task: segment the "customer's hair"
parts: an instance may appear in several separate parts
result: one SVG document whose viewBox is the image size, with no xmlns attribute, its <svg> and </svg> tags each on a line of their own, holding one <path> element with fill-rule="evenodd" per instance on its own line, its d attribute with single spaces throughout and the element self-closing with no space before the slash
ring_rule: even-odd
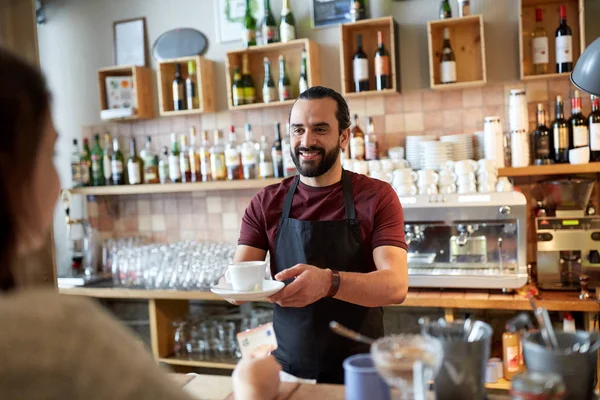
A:
<svg viewBox="0 0 600 400">
<path fill-rule="evenodd" d="M 8 291 L 16 287 L 15 279 L 11 269 L 17 257 L 19 230 L 34 218 L 30 199 L 32 195 L 29 188 L 33 180 L 33 172 L 49 109 L 49 96 L 45 80 L 38 70 L 5 50 L 0 49 L 0 291 Z"/>
<path fill-rule="evenodd" d="M 343 96 L 334 90 L 333 89 L 321 86 L 313 86 L 300 94 L 297 100 L 312 100 L 328 98 L 332 99 L 337 103 L 336 114 L 336 118 L 338 122 L 339 129 L 339 133 L 350 127 L 351 123 L 348 105 Z M 289 121 L 291 114 L 291 109 L 288 118 Z"/>
</svg>

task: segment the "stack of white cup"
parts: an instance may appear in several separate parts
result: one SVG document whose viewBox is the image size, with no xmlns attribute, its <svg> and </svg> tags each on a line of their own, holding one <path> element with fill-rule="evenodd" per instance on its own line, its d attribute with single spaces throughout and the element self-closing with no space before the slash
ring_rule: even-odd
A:
<svg viewBox="0 0 600 400">
<path fill-rule="evenodd" d="M 480 159 L 477 163 L 477 172 L 478 192 L 483 193 L 495 192 L 498 179 L 498 170 L 495 165 L 495 160 Z"/>
<path fill-rule="evenodd" d="M 476 174 L 478 167 L 477 163 L 473 160 L 463 160 L 455 162 L 454 169 L 456 175 L 457 185 L 457 192 L 460 194 L 475 193 L 477 189 L 476 178 Z"/>
<path fill-rule="evenodd" d="M 438 193 L 438 184 L 440 176 L 435 170 L 431 169 L 424 169 L 418 171 L 418 193 L 422 195 L 430 195 Z"/>
<path fill-rule="evenodd" d="M 397 169 L 393 171 L 392 185 L 400 197 L 413 196 L 417 194 L 417 187 L 415 183 L 417 179 L 417 173 L 408 167 L 403 169 Z"/>
<path fill-rule="evenodd" d="M 439 172 L 438 192 L 441 194 L 452 194 L 457 192 L 457 186 L 456 184 L 457 176 L 454 172 L 454 161 L 448 161 L 442 166 Z"/>
<path fill-rule="evenodd" d="M 511 144 L 511 167 L 522 167 L 530 165 L 530 145 L 528 132 L 529 128 L 526 94 L 524 89 L 514 89 L 510 91 L 509 104 L 509 124 Z"/>
<path fill-rule="evenodd" d="M 502 127 L 500 117 L 496 116 L 490 116 L 484 118 L 484 155 L 486 159 L 495 160 L 496 167 L 500 168 L 505 166 L 504 159 L 504 140 Z"/>
</svg>

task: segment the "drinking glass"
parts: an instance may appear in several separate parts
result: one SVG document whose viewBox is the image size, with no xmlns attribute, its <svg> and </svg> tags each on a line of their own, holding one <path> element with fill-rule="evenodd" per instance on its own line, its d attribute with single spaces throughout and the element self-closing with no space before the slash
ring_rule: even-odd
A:
<svg viewBox="0 0 600 400">
<path fill-rule="evenodd" d="M 178 320 L 173 322 L 173 334 L 174 352 L 176 356 L 181 357 L 186 356 L 187 338 L 187 321 L 183 320 Z"/>
</svg>

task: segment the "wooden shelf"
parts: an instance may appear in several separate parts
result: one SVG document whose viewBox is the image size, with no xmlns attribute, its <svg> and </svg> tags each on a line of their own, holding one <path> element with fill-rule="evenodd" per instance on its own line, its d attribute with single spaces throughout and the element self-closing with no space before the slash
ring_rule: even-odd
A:
<svg viewBox="0 0 600 400">
<path fill-rule="evenodd" d="M 188 300 L 211 301 L 223 301 L 223 299 L 209 291 L 191 291 L 169 290 L 152 290 L 111 287 L 77 287 L 73 288 L 59 288 L 60 294 L 82 296 L 97 298 L 112 299 L 153 299 L 176 300 Z"/>
<path fill-rule="evenodd" d="M 159 112 L 161 116 L 169 116 L 199 114 L 205 112 L 216 112 L 215 94 L 214 63 L 200 56 L 190 56 L 158 62 L 157 77 L 159 97 Z M 189 74 L 188 69 L 188 62 L 195 62 L 196 84 L 196 95 L 198 98 L 199 108 L 190 110 L 174 111 L 172 84 L 176 69 L 176 65 L 180 65 L 181 71 L 181 77 L 185 80 Z"/>
<path fill-rule="evenodd" d="M 507 391 L 511 389 L 511 381 L 501 378 L 502 379 L 498 379 L 498 381 L 494 383 L 485 383 L 485 387 L 488 389 L 493 390 L 503 390 Z"/>
<path fill-rule="evenodd" d="M 399 93 L 396 90 L 392 89 L 386 89 L 379 91 L 375 90 L 371 90 L 362 92 L 353 92 L 347 93 L 344 95 L 347 99 L 368 98 L 376 96 L 385 96 L 397 94 Z"/>
<path fill-rule="evenodd" d="M 445 89 L 481 86 L 487 83 L 485 44 L 483 19 L 481 15 L 473 15 L 465 17 L 428 21 L 428 37 L 430 84 L 431 89 Z M 453 84 L 441 85 L 440 61 L 443 48 L 443 32 L 446 27 L 450 30 L 450 42 L 456 58 L 456 66 L 457 82 Z"/>
<path fill-rule="evenodd" d="M 486 85 L 486 81 L 480 81 L 459 82 L 447 84 L 434 84 L 431 88 L 434 90 L 451 90 L 469 88 L 477 87 L 481 87 Z"/>
<path fill-rule="evenodd" d="M 319 48 L 318 44 L 308 39 L 297 39 L 286 43 L 276 43 L 251 47 L 227 52 L 225 60 L 226 68 L 228 106 L 228 110 L 244 110 L 291 105 L 299 93 L 299 82 L 302 52 L 306 48 L 307 60 L 307 73 L 308 87 L 321 85 L 321 72 Z M 264 103 L 262 93 L 264 70 L 264 57 L 270 58 L 271 66 L 271 74 L 276 83 L 279 76 L 278 59 L 279 55 L 283 55 L 286 61 L 286 68 L 291 84 L 292 99 L 281 102 Z M 232 87 L 233 81 L 233 71 L 236 66 L 242 69 L 242 60 L 244 56 L 248 57 L 248 64 L 249 72 L 252 77 L 255 90 L 255 103 L 235 107 L 233 103 Z"/>
<path fill-rule="evenodd" d="M 556 79 L 563 78 L 569 78 L 571 73 L 569 72 L 567 73 L 555 73 L 536 75 L 531 75 L 523 76 L 521 79 L 525 81 L 540 80 Z"/>
<path fill-rule="evenodd" d="M 348 98 L 359 98 L 400 92 L 399 53 L 398 27 L 392 16 L 379 18 L 362 20 L 354 23 L 348 23 L 340 25 L 340 53 L 341 75 L 342 95 Z M 384 45 L 389 55 L 391 82 L 391 88 L 383 91 L 376 91 L 376 84 L 373 58 L 378 47 L 377 36 L 378 31 L 382 32 Z M 363 37 L 363 50 L 367 55 L 369 62 L 369 91 L 356 93 L 354 85 L 353 72 L 353 55 L 357 49 L 357 38 L 359 34 Z"/>
<path fill-rule="evenodd" d="M 205 361 L 185 359 L 179 358 L 170 357 L 166 358 L 159 358 L 159 362 L 171 365 L 186 366 L 186 367 L 209 368 L 220 369 L 233 370 L 237 364 L 232 362 L 214 361 Z"/>
<path fill-rule="evenodd" d="M 101 110 L 108 110 L 108 96 L 106 84 L 106 78 L 111 77 L 131 77 L 135 96 L 132 100 L 133 115 L 128 117 L 105 119 L 103 120 L 118 121 L 125 121 L 141 119 L 149 119 L 154 117 L 154 112 L 152 94 L 152 86 L 151 81 L 152 73 L 150 69 L 146 67 L 134 66 L 117 66 L 115 67 L 108 67 L 99 69 L 97 73 L 99 97 Z"/>
<path fill-rule="evenodd" d="M 577 165 L 565 164 L 558 164 L 538 166 L 519 167 L 519 168 L 508 167 L 499 169 L 499 176 L 514 177 L 522 177 L 545 176 L 558 175 L 579 174 L 600 173 L 600 162 Z"/>
<path fill-rule="evenodd" d="M 166 193 L 179 193 L 201 191 L 241 190 L 252 189 L 261 189 L 269 185 L 278 183 L 282 180 L 278 178 L 271 178 L 267 179 L 245 180 L 210 182 L 154 184 L 129 185 L 88 187 L 82 187 L 70 189 L 73 194 L 90 195 L 102 196 L 117 195 L 153 194 Z"/>
</svg>

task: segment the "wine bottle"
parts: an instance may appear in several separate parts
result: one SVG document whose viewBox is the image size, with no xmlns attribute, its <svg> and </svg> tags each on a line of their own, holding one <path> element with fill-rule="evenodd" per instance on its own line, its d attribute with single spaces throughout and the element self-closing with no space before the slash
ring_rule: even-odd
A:
<svg viewBox="0 0 600 400">
<path fill-rule="evenodd" d="M 306 49 L 302 49 L 301 62 L 300 76 L 299 83 L 299 93 L 302 93 L 308 89 L 307 63 L 307 54 Z"/>
<path fill-rule="evenodd" d="M 600 162 L 600 99 L 597 97 L 592 95 L 591 98 L 592 108 L 592 112 L 588 117 L 590 136 L 590 161 L 595 162 Z"/>
<path fill-rule="evenodd" d="M 552 145 L 550 131 L 546 125 L 547 121 L 546 114 L 542 103 L 537 104 L 537 127 L 533 134 L 533 149 L 535 165 L 544 165 L 552 163 L 551 154 Z"/>
<path fill-rule="evenodd" d="M 232 101 L 234 106 L 239 106 L 245 104 L 244 89 L 242 81 L 242 77 L 240 72 L 239 67 L 235 66 L 234 69 L 233 81 L 232 90 Z"/>
<path fill-rule="evenodd" d="M 385 48 L 383 42 L 383 35 L 381 31 L 377 31 L 378 44 L 378 48 L 375 54 L 375 73 L 377 90 L 382 90 L 391 88 L 390 71 L 390 62 L 388 53 Z"/>
<path fill-rule="evenodd" d="M 114 151 L 112 157 L 111 163 L 111 167 L 112 183 L 115 185 L 121 185 L 125 184 L 124 163 L 124 157 L 119 147 L 119 143 L 118 138 L 113 138 L 113 147 Z"/>
<path fill-rule="evenodd" d="M 180 168 L 181 174 L 181 181 L 184 183 L 191 182 L 191 168 L 189 154 L 189 150 L 187 144 L 187 135 L 181 135 L 180 138 L 179 161 Z"/>
<path fill-rule="evenodd" d="M 351 2 L 350 9 L 350 13 L 351 21 L 353 22 L 357 22 L 355 21 L 366 19 L 366 13 L 365 0 L 352 0 Z"/>
<path fill-rule="evenodd" d="M 572 33 L 571 29 L 567 24 L 567 9 L 565 5 L 560 5 L 560 24 L 556 31 L 555 39 L 556 57 L 556 73 L 562 73 L 571 72 L 573 68 L 573 56 Z"/>
<path fill-rule="evenodd" d="M 296 175 L 298 172 L 292 157 L 291 152 L 292 152 L 291 145 L 289 137 L 290 133 L 290 125 L 288 121 L 286 124 L 286 129 L 283 134 L 282 139 L 282 152 L 284 173 L 284 177 L 288 177 Z"/>
<path fill-rule="evenodd" d="M 457 79 L 456 67 L 456 63 L 455 56 L 450 43 L 450 33 L 449 28 L 445 27 L 443 31 L 443 36 L 444 40 L 440 66 L 440 80 L 442 84 L 456 83 Z"/>
<path fill-rule="evenodd" d="M 256 45 L 256 34 L 257 22 L 252 14 L 252 10 L 250 4 L 250 0 L 245 0 L 245 12 L 243 21 L 242 34 L 242 38 L 244 49 Z"/>
<path fill-rule="evenodd" d="M 266 136 L 262 135 L 259 147 L 259 152 L 258 159 L 259 157 L 258 172 L 258 176 L 263 179 L 270 178 L 274 178 L 273 158 L 272 160 L 271 150 L 268 142 Z"/>
<path fill-rule="evenodd" d="M 442 19 L 452 18 L 452 10 L 450 5 L 449 0 L 442 0 L 440 4 L 439 11 L 439 18 Z"/>
<path fill-rule="evenodd" d="M 143 177 L 144 183 L 149 184 L 155 184 L 160 182 L 160 178 L 158 168 L 159 161 L 158 157 L 154 152 L 152 146 L 152 141 L 150 136 L 147 136 L 146 140 L 145 147 L 140 153 L 140 156 L 143 163 Z"/>
<path fill-rule="evenodd" d="M 210 156 L 211 170 L 212 180 L 217 181 L 221 181 L 226 180 L 227 174 L 225 156 L 224 152 L 225 148 L 223 144 L 223 138 L 222 134 L 220 130 L 214 130 L 214 140 L 213 145 L 210 149 Z"/>
<path fill-rule="evenodd" d="M 271 65 L 270 61 L 268 57 L 264 57 L 264 79 L 262 93 L 264 103 L 269 103 L 277 100 L 277 91 L 271 72 Z"/>
<path fill-rule="evenodd" d="M 374 127 L 373 120 L 370 116 L 367 119 L 367 133 L 364 138 L 365 142 L 365 160 L 379 160 L 379 148 L 377 136 Z"/>
<path fill-rule="evenodd" d="M 203 181 L 202 177 L 200 155 L 197 146 L 197 140 L 196 129 L 193 125 L 190 129 L 190 144 L 188 148 L 188 155 L 191 174 L 191 182 L 199 182 Z"/>
<path fill-rule="evenodd" d="M 570 149 L 581 147 L 587 147 L 589 144 L 589 138 L 588 123 L 587 119 L 581 113 L 582 103 L 579 90 L 575 90 L 573 97 L 571 100 L 571 116 L 568 121 L 569 125 L 569 139 Z"/>
<path fill-rule="evenodd" d="M 251 76 L 249 72 L 248 61 L 248 57 L 245 53 L 242 58 L 242 82 L 244 97 L 244 104 L 253 104 L 255 101 L 255 90 L 253 81 Z"/>
<path fill-rule="evenodd" d="M 280 32 L 280 36 L 281 42 L 287 42 L 296 39 L 296 28 L 294 16 L 292 12 L 289 4 L 289 0 L 283 0 L 281 12 Z"/>
<path fill-rule="evenodd" d="M 282 143 L 279 123 L 274 123 L 275 133 L 275 139 L 272 146 L 271 151 L 271 155 L 273 162 L 273 169 L 275 178 L 283 178 L 284 176 L 283 158 L 282 151 Z"/>
<path fill-rule="evenodd" d="M 111 136 L 107 131 L 104 136 L 104 141 L 105 145 L 103 155 L 103 167 L 104 179 L 105 185 L 112 185 L 112 179 L 111 163 L 113 151 Z"/>
<path fill-rule="evenodd" d="M 160 183 L 163 184 L 168 183 L 170 178 L 169 177 L 170 173 L 169 172 L 169 152 L 167 147 L 163 145 L 159 159 L 158 166 L 158 174 Z"/>
<path fill-rule="evenodd" d="M 240 146 L 237 140 L 237 138 L 233 124 L 230 128 L 228 139 L 224 149 L 226 172 L 226 176 L 228 180 L 235 180 L 242 179 L 243 175 L 242 171 L 241 162 Z"/>
<path fill-rule="evenodd" d="M 354 121 L 354 125 L 351 130 L 350 143 L 350 158 L 356 160 L 365 160 L 365 137 L 364 133 L 358 124 L 358 115 L 355 113 L 353 117 Z"/>
<path fill-rule="evenodd" d="M 81 186 L 89 186 L 91 177 L 91 161 L 89 143 L 88 139 L 84 137 L 83 141 L 83 145 L 82 149 L 80 162 L 81 182 Z"/>
<path fill-rule="evenodd" d="M 357 34 L 357 50 L 353 56 L 353 77 L 355 85 L 355 92 L 369 91 L 369 70 L 368 59 L 366 54 L 363 50 L 363 38 L 362 34 Z"/>
<path fill-rule="evenodd" d="M 278 41 L 277 34 L 277 28 L 276 21 L 272 13 L 270 5 L 270 0 L 264 0 L 264 12 L 261 29 L 263 44 L 267 44 L 274 43 Z"/>
<path fill-rule="evenodd" d="M 552 124 L 553 140 L 553 158 L 556 163 L 568 163 L 568 154 L 570 146 L 569 139 L 569 132 L 568 123 L 564 118 L 564 106 L 562 96 L 556 96 L 555 113 L 555 119 Z"/>
<path fill-rule="evenodd" d="M 187 107 L 188 110 L 199 109 L 199 102 L 197 90 L 197 84 L 196 69 L 195 62 L 190 60 L 187 65 L 188 65 L 188 75 L 185 82 L 186 89 Z"/>
<path fill-rule="evenodd" d="M 175 111 L 181 111 L 185 109 L 185 91 L 184 82 L 181 76 L 181 64 L 176 64 L 175 76 L 172 82 L 173 106 Z"/>
<path fill-rule="evenodd" d="M 290 80 L 286 70 L 286 64 L 285 59 L 283 55 L 279 55 L 279 66 L 280 72 L 278 85 L 279 99 L 281 101 L 283 101 L 291 99 L 291 91 Z"/>
<path fill-rule="evenodd" d="M 100 145 L 99 134 L 94 134 L 94 144 L 91 151 L 91 186 L 105 186 L 105 179 L 103 169 L 103 151 Z"/>
<path fill-rule="evenodd" d="M 178 143 L 176 137 L 176 133 L 171 133 L 171 151 L 169 155 L 169 179 L 171 183 L 176 183 L 181 182 L 182 176 L 180 166 L 180 161 L 179 159 L 180 155 L 180 151 Z"/>
<path fill-rule="evenodd" d="M 72 178 L 73 187 L 78 187 L 82 186 L 81 179 L 81 154 L 78 147 L 78 143 L 77 139 L 73 139 L 72 144 L 71 162 Z"/>
<path fill-rule="evenodd" d="M 137 155 L 135 138 L 134 140 L 133 136 L 130 140 L 130 155 L 127 164 L 127 172 L 128 184 L 133 185 L 142 184 L 142 162 L 138 155 Z"/>
<path fill-rule="evenodd" d="M 208 137 L 208 131 L 204 130 L 201 136 L 201 143 L 198 152 L 200 160 L 200 165 L 202 177 L 202 181 L 205 182 L 212 180 L 211 162 L 210 155 L 210 145 Z"/>
<path fill-rule="evenodd" d="M 534 74 L 538 75 L 548 73 L 549 54 L 548 43 L 548 35 L 543 23 L 543 10 L 540 8 L 536 8 L 536 25 L 534 30 L 532 33 L 532 59 L 534 67 Z"/>
<path fill-rule="evenodd" d="M 258 175 L 258 153 L 257 151 L 258 145 L 255 140 L 254 142 L 251 126 L 248 122 L 245 125 L 245 140 L 242 144 L 241 149 L 242 166 L 243 172 L 243 177 L 245 180 L 256 179 Z"/>
</svg>

